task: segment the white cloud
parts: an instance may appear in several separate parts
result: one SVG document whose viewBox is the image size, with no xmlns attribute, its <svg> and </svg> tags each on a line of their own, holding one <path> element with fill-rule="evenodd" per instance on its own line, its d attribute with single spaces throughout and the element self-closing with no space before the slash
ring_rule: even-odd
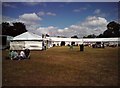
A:
<svg viewBox="0 0 120 88">
<path fill-rule="evenodd" d="M 58 32 L 58 28 L 53 26 L 48 26 L 50 27 L 40 27 L 36 29 L 38 30 L 34 30 L 34 33 L 41 35 L 42 34 L 46 34 L 53 35 L 57 35 L 58 34 L 57 30 Z"/>
<path fill-rule="evenodd" d="M 71 25 L 68 29 L 70 30 L 63 32 L 66 34 L 68 32 L 69 32 L 73 35 L 78 35 L 80 37 L 91 34 L 94 34 L 99 35 L 99 34 L 104 32 L 106 30 L 106 26 L 108 23 L 106 19 L 101 17 L 91 16 L 89 17 L 87 17 L 84 22 L 80 23 L 81 24 Z"/>
<path fill-rule="evenodd" d="M 3 16 L 3 20 L 1 21 L 6 22 L 7 22 L 11 24 L 14 22 L 21 22 L 25 24 L 28 31 L 29 30 L 30 30 L 38 28 L 40 25 L 40 21 L 43 19 L 40 17 L 35 13 L 26 13 L 24 14 L 19 16 L 19 18 L 15 19 L 16 18 L 12 18 L 5 16 Z"/>
<path fill-rule="evenodd" d="M 91 17 L 87 17 L 85 21 L 85 22 L 82 23 L 82 26 L 96 26 L 94 27 L 99 26 L 105 26 L 107 22 L 107 20 L 105 18 L 93 16 Z"/>
<path fill-rule="evenodd" d="M 43 19 L 40 17 L 35 13 L 26 13 L 24 14 L 19 16 L 19 17 L 18 21 L 24 23 L 26 25 L 26 29 L 30 31 L 34 30 L 38 28 L 40 25 L 40 21 Z M 33 31 L 33 32 L 34 32 L 35 31 Z"/>
<path fill-rule="evenodd" d="M 39 16 L 44 16 L 45 14 L 45 12 L 43 11 L 41 11 L 37 13 Z"/>
<path fill-rule="evenodd" d="M 64 30 L 62 29 L 58 29 L 59 34 L 60 33 L 64 32 Z"/>
<path fill-rule="evenodd" d="M 41 11 L 37 13 L 39 16 L 46 16 L 44 15 L 52 16 L 56 16 L 56 14 L 52 12 L 47 12 Z"/>
<path fill-rule="evenodd" d="M 46 14 L 50 16 L 56 16 L 56 14 L 51 12 L 47 12 Z"/>
<path fill-rule="evenodd" d="M 43 19 L 39 17 L 38 17 L 36 13 L 27 13 L 25 14 L 24 14 L 18 17 L 22 20 L 25 21 L 38 21 Z"/>
</svg>

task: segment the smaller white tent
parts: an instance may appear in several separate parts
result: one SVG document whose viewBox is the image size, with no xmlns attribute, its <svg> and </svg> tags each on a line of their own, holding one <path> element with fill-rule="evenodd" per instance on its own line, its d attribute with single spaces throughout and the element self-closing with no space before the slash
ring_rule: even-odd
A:
<svg viewBox="0 0 120 88">
<path fill-rule="evenodd" d="M 42 43 L 43 45 L 43 40 L 41 36 L 28 32 L 24 32 L 26 33 L 23 33 L 13 38 L 10 43 L 10 49 L 13 50 L 24 50 L 25 48 L 29 48 L 31 50 L 42 50 L 43 48 Z"/>
</svg>

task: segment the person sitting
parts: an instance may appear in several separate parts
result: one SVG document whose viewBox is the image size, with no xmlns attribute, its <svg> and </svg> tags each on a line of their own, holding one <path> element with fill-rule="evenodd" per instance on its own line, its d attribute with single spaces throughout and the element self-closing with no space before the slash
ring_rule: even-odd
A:
<svg viewBox="0 0 120 88">
<path fill-rule="evenodd" d="M 18 59 L 18 55 L 17 51 L 14 51 L 12 50 L 9 55 L 10 55 L 11 60 L 13 60 Z"/>
<path fill-rule="evenodd" d="M 14 52 L 14 59 L 18 59 L 18 54 L 16 50 Z"/>
<path fill-rule="evenodd" d="M 21 51 L 20 54 L 19 58 L 21 59 L 25 59 L 26 57 L 24 51 Z"/>
<path fill-rule="evenodd" d="M 14 50 L 10 51 L 10 59 L 13 60 L 14 56 L 14 51 L 12 51 Z"/>
</svg>

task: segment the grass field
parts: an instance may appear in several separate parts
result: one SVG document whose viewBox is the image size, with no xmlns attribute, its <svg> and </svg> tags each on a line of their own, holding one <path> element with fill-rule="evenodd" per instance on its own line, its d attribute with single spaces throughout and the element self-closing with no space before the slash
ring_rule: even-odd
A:
<svg viewBox="0 0 120 88">
<path fill-rule="evenodd" d="M 15 60 L 6 60 L 5 58 L 7 54 L 7 50 L 5 51 L 3 51 L 3 73 L 3 86 L 49 86 L 117 86 L 118 80 L 118 48 L 107 47 L 104 49 L 100 48 L 92 49 L 94 48 L 85 47 L 85 48 L 84 52 L 80 52 L 79 49 L 79 47 L 74 47 L 73 50 L 70 50 L 69 47 L 54 47 L 44 51 L 31 51 L 31 59 L 29 60 L 19 60 L 21 61 Z"/>
</svg>

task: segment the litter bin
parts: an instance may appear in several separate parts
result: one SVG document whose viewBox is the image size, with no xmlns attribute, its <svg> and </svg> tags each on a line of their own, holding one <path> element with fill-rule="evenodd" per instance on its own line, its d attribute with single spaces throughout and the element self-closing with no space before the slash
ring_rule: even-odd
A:
<svg viewBox="0 0 120 88">
<path fill-rule="evenodd" d="M 80 46 L 80 51 L 84 51 L 84 45 L 82 43 Z"/>
</svg>

